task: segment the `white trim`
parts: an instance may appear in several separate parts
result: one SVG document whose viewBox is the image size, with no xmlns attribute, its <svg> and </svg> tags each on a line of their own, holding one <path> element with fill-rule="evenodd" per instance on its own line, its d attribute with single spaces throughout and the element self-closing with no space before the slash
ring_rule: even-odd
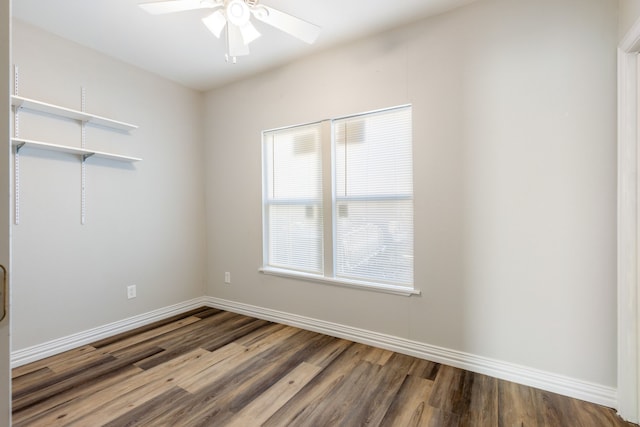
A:
<svg viewBox="0 0 640 427">
<path fill-rule="evenodd" d="M 640 357 L 638 335 L 638 231 L 638 149 L 637 145 L 638 131 L 638 53 L 640 49 L 640 19 L 634 25 L 621 42 L 618 51 L 618 264 L 617 268 L 618 310 L 618 358 L 617 381 L 618 394 L 616 407 L 621 417 L 632 422 L 638 422 L 640 418 L 639 373 Z"/>
<path fill-rule="evenodd" d="M 204 297 L 208 306 L 301 328 L 365 344 L 374 346 L 479 373 L 556 393 L 610 407 L 616 407 L 617 394 L 614 388 L 588 382 L 548 372 L 497 360 L 393 336 L 302 316 L 212 297 Z"/>
<path fill-rule="evenodd" d="M 404 296 L 420 295 L 421 291 L 412 287 L 407 287 L 360 281 L 337 278 L 332 278 L 320 275 L 270 267 L 263 267 L 258 270 L 264 274 L 304 280 L 332 285 L 383 293 Z"/>
<path fill-rule="evenodd" d="M 12 369 L 26 364 L 76 348 L 89 344 L 93 342 L 141 327 L 193 309 L 208 305 L 204 297 L 200 297 L 195 299 L 163 308 L 115 322 L 99 327 L 43 343 L 38 345 L 11 352 L 11 365 Z"/>
</svg>

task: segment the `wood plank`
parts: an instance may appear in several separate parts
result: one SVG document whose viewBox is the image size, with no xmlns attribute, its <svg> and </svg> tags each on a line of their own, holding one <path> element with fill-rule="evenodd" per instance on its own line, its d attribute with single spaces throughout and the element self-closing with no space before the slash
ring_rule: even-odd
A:
<svg viewBox="0 0 640 427">
<path fill-rule="evenodd" d="M 365 377 L 364 390 L 355 396 L 354 405 L 350 408 L 346 408 L 346 412 L 341 416 L 340 423 L 351 425 L 361 423 L 369 425 L 379 425 L 387 412 L 404 381 L 410 368 L 413 364 L 414 358 L 396 353 L 392 353 L 392 355 L 386 364 L 380 368 L 380 371 L 372 377 Z M 335 394 L 334 399 L 339 399 L 346 394 L 350 392 L 347 388 L 345 392 Z"/>
<path fill-rule="evenodd" d="M 328 394 L 316 407 L 313 411 L 309 411 L 304 417 L 298 417 L 296 421 L 306 425 L 378 425 L 382 420 L 404 380 L 408 371 L 413 364 L 414 358 L 393 353 L 384 366 L 371 362 L 379 359 L 381 352 L 376 349 L 362 356 L 359 363 L 350 371 L 346 373 L 343 381 L 336 382 Z"/>
<path fill-rule="evenodd" d="M 329 399 L 333 390 L 341 384 L 345 380 L 345 376 L 362 363 L 362 359 L 371 351 L 371 347 L 355 343 L 353 343 L 344 351 L 329 365 L 323 370 L 290 400 L 271 416 L 264 424 L 264 426 L 278 426 L 298 424 L 303 420 L 307 420 L 308 418 L 325 399 Z"/>
<path fill-rule="evenodd" d="M 440 364 L 422 359 L 416 359 L 413 365 L 408 374 L 414 376 L 434 381 L 438 373 L 440 366 Z"/>
<path fill-rule="evenodd" d="M 434 418 L 434 411 L 438 411 L 437 409 L 429 406 L 428 403 L 433 386 L 433 381 L 410 375 L 406 377 L 400 389 L 381 422 L 381 426 L 388 427 L 398 426 L 415 427 L 424 426 L 429 424 L 430 420 Z"/>
<path fill-rule="evenodd" d="M 114 371 L 125 368 L 135 362 L 150 355 L 159 350 L 151 348 L 143 353 L 131 355 L 129 358 L 118 359 L 107 355 L 105 360 L 87 367 L 55 376 L 46 381 L 42 387 L 28 389 L 23 391 L 13 398 L 13 403 L 12 407 L 14 411 L 18 411 L 52 397 L 67 390 L 80 385 L 91 379 L 98 378 L 109 374 Z"/>
<path fill-rule="evenodd" d="M 196 314 L 193 316 L 203 319 L 222 313 L 224 311 L 216 308 L 208 308 L 200 311 Z"/>
<path fill-rule="evenodd" d="M 465 388 L 467 389 L 466 394 L 469 399 L 468 408 L 462 412 L 456 412 L 460 417 L 461 424 L 466 425 L 498 425 L 499 421 L 498 394 L 498 380 L 494 378 L 480 374 L 475 373 L 464 376 L 468 381 Z"/>
<path fill-rule="evenodd" d="M 145 425 L 143 420 L 151 413 L 153 413 L 164 407 L 171 402 L 184 398 L 189 393 L 182 389 L 174 386 L 168 390 L 122 414 L 112 420 L 102 424 L 102 427 L 118 427 L 141 426 Z"/>
<path fill-rule="evenodd" d="M 206 341 L 209 337 L 214 337 L 229 330 L 236 328 L 255 320 L 250 318 L 232 313 L 224 312 L 217 315 L 205 318 L 196 323 L 184 327 L 179 334 L 170 334 L 160 337 L 153 341 L 154 344 L 167 349 L 171 348 L 189 346 L 190 342 L 197 339 Z"/>
<path fill-rule="evenodd" d="M 372 347 L 372 351 L 368 353 L 363 357 L 362 361 L 367 361 L 373 364 L 384 365 L 390 359 L 394 352 L 387 350 L 379 348 Z"/>
<path fill-rule="evenodd" d="M 278 357 L 283 358 L 295 351 L 308 340 L 314 338 L 312 333 L 293 328 L 284 330 L 273 339 L 259 344 L 255 344 L 252 348 L 246 348 L 243 354 L 233 359 L 228 360 L 207 370 L 201 378 L 192 378 L 188 381 L 178 384 L 183 388 L 193 394 L 207 388 L 219 388 L 223 382 L 230 381 L 236 383 L 240 382 L 240 378 L 239 373 L 243 376 L 247 376 L 247 371 L 253 372 L 261 369 L 265 363 L 266 358 L 273 357 L 275 353 Z M 229 375 L 230 370 L 234 370 L 233 375 Z M 256 362 L 260 365 L 258 368 Z M 239 368 L 243 369 L 239 372 Z"/>
<path fill-rule="evenodd" d="M 196 348 L 200 348 L 211 340 L 243 326 L 256 320 L 231 313 L 224 313 L 206 318 L 199 322 L 188 325 L 176 331 L 150 340 L 148 344 L 156 345 L 166 350 L 136 364 L 143 369 L 148 369 L 163 363 L 175 357 L 180 356 L 189 352 Z"/>
<path fill-rule="evenodd" d="M 81 347 L 74 349 L 27 364 L 13 369 L 12 372 L 12 378 L 16 378 L 30 372 L 49 366 L 50 364 L 54 364 L 58 361 L 64 361 L 69 360 L 77 356 L 90 352 L 95 352 L 96 348 L 90 345 L 86 345 Z"/>
<path fill-rule="evenodd" d="M 434 384 L 429 404 L 445 412 L 449 412 L 459 415 L 462 423 L 467 423 L 471 425 L 498 425 L 498 393 L 497 380 L 483 375 L 447 366 L 442 366 L 439 371 Z"/>
<path fill-rule="evenodd" d="M 45 380 L 53 375 L 53 371 L 46 366 L 39 369 L 25 374 L 17 377 L 12 381 L 12 393 L 22 393 L 26 390 L 39 386 Z"/>
<path fill-rule="evenodd" d="M 407 371 L 413 362 L 410 357 L 397 355 L 404 360 L 395 364 L 390 363 L 383 366 L 373 365 L 371 369 L 365 370 L 363 375 L 354 380 L 347 377 L 331 394 L 331 401 L 324 402 L 341 410 L 328 411 L 324 408 L 320 407 L 305 421 L 315 425 L 326 425 L 325 420 L 335 425 L 353 425 L 357 424 L 376 425 L 380 424 L 384 416 L 405 379 Z M 331 414 L 327 418 L 327 413 Z"/>
<path fill-rule="evenodd" d="M 184 376 L 189 375 L 202 369 L 211 363 L 208 357 L 211 353 L 198 349 L 171 362 L 143 372 L 124 381 L 102 390 L 92 396 L 81 398 L 60 407 L 37 420 L 33 426 L 59 426 L 76 424 L 86 426 L 100 425 L 116 418 L 149 400 L 165 392 L 174 386 L 175 382 Z"/>
<path fill-rule="evenodd" d="M 13 412 L 13 423 L 14 427 L 26 426 L 33 425 L 40 418 L 44 417 L 48 413 L 72 402 L 76 399 L 94 395 L 100 391 L 126 380 L 132 376 L 144 371 L 133 366 L 129 366 L 119 370 L 117 370 L 98 378 L 90 380 L 78 386 L 57 394 L 46 400 L 42 401 L 23 410 Z"/>
<path fill-rule="evenodd" d="M 356 408 L 361 401 L 360 396 L 366 392 L 369 381 L 379 375 L 381 367 L 378 365 L 360 361 L 350 372 L 344 374 L 343 381 L 336 382 L 328 389 L 326 395 L 315 407 L 312 411 L 308 411 L 303 417 L 299 417 L 295 422 L 310 426 L 321 425 L 349 425 L 352 420 L 350 416 L 350 411 Z"/>
<path fill-rule="evenodd" d="M 165 336 L 174 331 L 188 325 L 202 321 L 202 319 L 194 316 L 190 316 L 162 326 L 145 331 L 129 337 L 124 338 L 107 345 L 100 347 L 100 350 L 104 352 L 113 352 L 134 345 L 138 345 L 156 338 Z"/>
<path fill-rule="evenodd" d="M 610 408 L 603 408 L 602 406 L 592 403 L 578 400 L 574 400 L 575 406 L 575 410 L 574 415 L 576 420 L 576 424 L 584 426 L 618 426 L 622 427 L 628 425 L 623 419 L 618 416 L 615 410 Z"/>
<path fill-rule="evenodd" d="M 215 335 L 209 331 L 201 336 L 196 336 L 189 340 L 185 340 L 175 341 L 170 344 L 165 344 L 165 348 L 169 348 L 166 352 L 160 353 L 136 364 L 145 370 L 192 350 L 195 347 L 202 348 L 208 351 L 213 351 L 222 347 L 232 342 L 238 337 L 263 327 L 269 323 L 265 321 L 254 319 L 246 323 L 243 319 L 243 325 L 239 327 L 234 323 L 230 325 L 223 331 L 217 329 Z"/>
<path fill-rule="evenodd" d="M 92 351 L 88 351 L 65 359 L 53 361 L 47 364 L 47 367 L 56 374 L 62 374 L 66 372 L 89 366 L 93 362 L 103 359 L 108 353 L 96 350 Z"/>
<path fill-rule="evenodd" d="M 14 402 L 13 406 L 20 408 L 20 399 L 23 397 L 56 385 L 62 382 L 73 378 L 80 374 L 97 368 L 107 362 L 112 362 L 116 360 L 113 356 L 106 354 L 100 354 L 100 358 L 92 361 L 74 370 L 65 372 L 61 374 L 53 374 L 48 376 L 37 383 L 25 386 L 12 390 L 12 395 Z"/>
<path fill-rule="evenodd" d="M 263 342 L 269 339 L 274 334 L 285 328 L 290 330 L 297 329 L 290 326 L 275 323 L 271 323 L 260 329 L 254 331 L 242 337 L 240 337 L 235 341 L 239 344 L 248 347 L 252 347 L 256 343 Z"/>
<path fill-rule="evenodd" d="M 240 380 L 241 388 L 233 386 L 235 396 L 227 395 L 223 400 L 226 407 L 233 412 L 238 412 L 264 392 L 273 384 L 290 372 L 318 351 L 323 351 L 327 344 L 336 338 L 312 333 L 307 339 L 303 337 L 309 331 L 303 331 L 300 335 L 299 345 L 292 342 L 282 344 L 288 350 L 283 352 L 281 348 L 273 347 L 263 353 L 260 357 L 254 358 L 243 368 L 244 381 Z M 229 384 L 235 384 L 237 380 L 233 379 Z M 209 390 L 213 389 L 210 385 Z"/>
<path fill-rule="evenodd" d="M 243 316 L 231 314 L 214 318 L 210 317 L 197 321 L 189 320 L 198 318 L 190 317 L 158 328 L 164 333 L 156 334 L 146 332 L 140 335 L 140 339 L 136 341 L 128 339 L 124 340 L 125 346 L 119 345 L 124 341 L 119 341 L 101 349 L 102 350 L 110 350 L 112 355 L 116 357 L 121 357 L 132 351 L 146 347 L 157 346 L 168 350 L 154 355 L 147 359 L 136 363 L 140 368 L 147 369 L 198 348 L 212 339 L 217 339 L 228 330 L 232 330 L 240 325 L 253 322 L 263 322 Z"/>
<path fill-rule="evenodd" d="M 499 421 L 498 425 L 503 427 L 514 426 L 540 425 L 542 420 L 538 418 L 538 414 L 537 403 L 532 393 L 532 389 L 528 387 L 510 382 L 501 380 L 498 382 L 499 398 Z"/>
<path fill-rule="evenodd" d="M 151 330 L 187 317 L 194 316 L 207 310 L 207 307 L 201 307 L 196 309 L 195 309 L 169 317 L 135 329 L 111 336 L 95 342 L 91 344 L 93 347 L 100 348 L 129 337 Z"/>
<path fill-rule="evenodd" d="M 309 355 L 305 360 L 307 363 L 324 368 L 330 364 L 348 348 L 354 343 L 347 340 L 335 338 L 321 349 Z"/>
<path fill-rule="evenodd" d="M 201 347 L 209 351 L 213 351 L 249 333 L 264 327 L 270 324 L 270 321 L 263 320 L 251 319 L 251 321 L 246 323 L 239 327 L 236 327 L 217 336 L 210 339 L 205 343 Z"/>
<path fill-rule="evenodd" d="M 251 425 L 260 425 L 263 423 L 290 399 L 304 386 L 321 371 L 322 367 L 303 362 L 245 407 L 234 416 L 233 416 L 226 427 L 245 427 Z"/>
<path fill-rule="evenodd" d="M 231 343 L 211 354 L 211 360 L 216 362 L 211 364 L 201 371 L 192 372 L 192 375 L 182 377 L 174 384 L 184 389 L 185 385 L 193 384 L 197 385 L 199 381 L 203 382 L 203 386 L 221 376 L 233 372 L 234 367 L 239 366 L 247 360 L 257 356 L 271 347 L 276 346 L 288 337 L 300 332 L 297 328 L 286 327 L 269 337 L 265 337 L 262 341 L 254 342 L 250 348 L 236 343 Z M 190 393 L 172 402 L 172 406 L 155 406 L 137 417 L 137 422 L 141 425 L 186 425 L 185 415 L 186 407 L 193 399 L 193 395 Z M 174 416 L 176 420 L 171 420 L 168 416 Z"/>
<path fill-rule="evenodd" d="M 280 346 L 272 346 L 259 354 L 252 357 L 231 371 L 226 370 L 212 378 L 207 376 L 211 381 L 202 382 L 202 378 L 198 383 L 205 386 L 197 389 L 183 385 L 184 389 L 193 393 L 193 398 L 181 405 L 181 409 L 164 414 L 163 421 L 175 425 L 182 423 L 193 426 L 206 426 L 213 422 L 220 424 L 225 423 L 232 413 L 237 412 L 247 405 L 295 367 L 306 357 L 308 352 L 333 338 L 306 331 L 298 330 L 295 334 L 284 340 Z"/>
<path fill-rule="evenodd" d="M 207 340 L 256 320 L 248 317 L 231 313 L 222 313 L 217 315 L 208 317 L 200 320 L 199 322 L 188 325 L 178 331 L 180 333 L 167 334 L 151 341 L 153 344 L 165 348 L 172 348 L 189 346 L 189 343 L 197 339 L 201 342 L 206 342 Z"/>
</svg>

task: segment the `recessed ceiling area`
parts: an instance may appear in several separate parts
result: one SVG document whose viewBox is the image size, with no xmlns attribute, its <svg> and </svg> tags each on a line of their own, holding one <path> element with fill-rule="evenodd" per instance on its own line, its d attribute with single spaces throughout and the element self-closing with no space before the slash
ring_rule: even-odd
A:
<svg viewBox="0 0 640 427">
<path fill-rule="evenodd" d="M 288 62 L 296 58 L 425 17 L 441 13 L 475 1 L 471 0 L 348 0 L 263 0 L 264 4 L 320 26 L 322 30 L 317 42 L 311 46 L 261 22 L 254 23 L 263 36 L 251 43 L 251 54 L 239 58 L 236 64 L 225 62 L 225 42 L 215 37 L 200 20 L 212 12 L 208 9 L 188 11 L 165 15 L 150 15 L 137 6 L 139 2 L 148 0 L 62 0 L 45 2 L 40 0 L 14 0 L 12 4 L 13 17 L 42 29 L 197 90 L 208 90 Z"/>
</svg>

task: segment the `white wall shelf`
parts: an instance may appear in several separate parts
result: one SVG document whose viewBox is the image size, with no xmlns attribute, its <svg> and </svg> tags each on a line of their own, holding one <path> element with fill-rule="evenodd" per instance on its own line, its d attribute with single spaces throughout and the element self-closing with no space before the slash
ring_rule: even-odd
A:
<svg viewBox="0 0 640 427">
<path fill-rule="evenodd" d="M 22 148 L 29 148 L 59 152 L 79 156 L 81 168 L 81 224 L 85 224 L 86 212 L 86 159 L 93 157 L 106 159 L 114 161 L 131 163 L 141 161 L 141 158 L 106 152 L 86 149 L 86 126 L 91 125 L 103 127 L 109 130 L 127 133 L 138 128 L 139 126 L 85 112 L 85 89 L 81 87 L 81 110 L 76 110 L 38 100 L 22 97 L 18 95 L 19 84 L 18 67 L 14 65 L 14 93 L 11 97 L 11 103 L 14 113 L 14 134 L 10 141 L 14 148 L 15 222 L 17 226 L 20 222 L 20 158 Z M 59 119 L 69 119 L 78 121 L 81 127 L 80 147 L 52 143 L 23 138 L 20 134 L 20 113 L 23 112 L 47 114 Z"/>
<path fill-rule="evenodd" d="M 127 162 L 134 162 L 141 161 L 141 158 L 120 155 L 104 152 L 84 149 L 70 146 L 60 145 L 39 141 L 17 138 L 12 138 L 12 142 L 18 151 L 23 147 L 27 147 L 60 152 L 78 155 L 84 160 L 92 156 L 113 160 Z"/>
<path fill-rule="evenodd" d="M 95 125 L 107 127 L 114 129 L 126 131 L 135 130 L 139 126 L 131 124 L 75 110 L 64 107 L 14 95 L 11 98 L 12 105 L 17 108 L 21 108 L 68 118 Z"/>
</svg>

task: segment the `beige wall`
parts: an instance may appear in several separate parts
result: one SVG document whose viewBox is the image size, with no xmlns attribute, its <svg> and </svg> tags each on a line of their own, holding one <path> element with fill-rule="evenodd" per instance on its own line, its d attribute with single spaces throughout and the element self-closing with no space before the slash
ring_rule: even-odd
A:
<svg viewBox="0 0 640 427">
<path fill-rule="evenodd" d="M 640 0 L 618 0 L 619 6 L 619 38 L 622 39 L 626 34 L 632 26 L 640 17 Z"/>
<path fill-rule="evenodd" d="M 515 2 L 511 0 L 482 1 L 447 14 L 301 60 L 293 64 L 206 94 L 206 170 L 208 266 L 208 295 L 380 332 L 615 387 L 616 377 L 616 142 L 616 81 L 617 5 L 612 1 L 586 0 Z M 261 275 L 261 130 L 412 102 L 414 110 L 415 238 L 415 284 L 423 295 L 409 298 Z M 223 284 L 225 270 L 232 272 L 232 285 Z"/>
<path fill-rule="evenodd" d="M 93 127 L 87 127 L 87 147 L 141 157 L 143 161 L 132 165 L 91 158 L 87 162 L 87 224 L 80 225 L 80 162 L 74 156 L 34 150 L 22 152 L 20 166 L 20 225 L 13 227 L 14 278 L 13 283 L 13 351 L 198 297 L 204 293 L 204 197 L 202 151 L 202 95 L 16 21 L 13 34 L 14 61 L 19 67 L 19 95 L 80 109 L 80 87 L 86 87 L 86 111 L 139 125 L 129 136 Z M 24 113 L 20 116 L 20 137 L 80 146 L 80 128 L 76 123 Z M 126 286 L 137 284 L 137 299 L 127 300 Z"/>
</svg>

